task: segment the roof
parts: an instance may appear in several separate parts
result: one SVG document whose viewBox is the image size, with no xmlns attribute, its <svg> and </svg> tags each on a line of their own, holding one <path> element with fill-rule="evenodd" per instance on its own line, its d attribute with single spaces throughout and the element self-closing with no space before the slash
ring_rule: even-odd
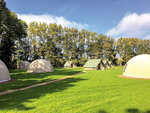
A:
<svg viewBox="0 0 150 113">
<path fill-rule="evenodd" d="M 101 59 L 92 59 L 88 60 L 85 64 L 84 67 L 97 67 L 98 65 L 101 61 Z"/>
<path fill-rule="evenodd" d="M 69 66 L 74 62 L 70 61 L 65 61 L 67 62 L 63 65 L 66 67 Z"/>
</svg>

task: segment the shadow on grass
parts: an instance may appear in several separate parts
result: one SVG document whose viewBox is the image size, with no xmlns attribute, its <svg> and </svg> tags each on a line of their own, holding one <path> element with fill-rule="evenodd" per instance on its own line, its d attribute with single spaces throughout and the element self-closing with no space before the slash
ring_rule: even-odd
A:
<svg viewBox="0 0 150 113">
<path fill-rule="evenodd" d="M 11 78 L 28 79 L 33 78 L 46 78 L 48 76 L 56 75 L 54 76 L 61 75 L 70 75 L 75 74 L 80 72 L 82 71 L 70 69 L 66 69 L 62 68 L 63 69 L 55 69 L 54 72 L 40 73 L 27 73 L 26 70 L 12 70 L 10 71 L 11 75 Z"/>
<path fill-rule="evenodd" d="M 141 111 L 141 110 L 134 108 L 130 108 L 132 109 L 128 109 L 127 108 L 126 113 L 150 113 L 150 110 L 145 111 Z"/>
<path fill-rule="evenodd" d="M 138 109 L 134 108 L 130 108 L 132 109 L 128 109 L 124 112 L 127 113 L 150 113 L 150 110 L 142 111 Z M 99 111 L 97 112 L 99 113 L 109 113 L 107 111 L 101 110 Z"/>
<path fill-rule="evenodd" d="M 9 69 L 10 74 L 11 73 L 15 73 L 26 72 L 28 70 L 24 69 Z"/>
<path fill-rule="evenodd" d="M 86 80 L 88 79 L 74 78 L 68 78 L 68 79 L 50 84 L 33 88 L 26 90 L 10 94 L 6 95 L 0 96 L 0 110 L 10 110 L 14 109 L 23 110 L 28 110 L 33 109 L 37 106 L 31 107 L 27 107 L 27 106 L 23 104 L 27 102 L 31 102 L 34 101 L 30 99 L 38 99 L 43 96 L 47 94 L 55 93 L 58 92 L 62 92 L 64 90 L 69 89 L 67 88 L 72 87 L 76 85 L 74 83 L 85 80 Z"/>
<path fill-rule="evenodd" d="M 103 110 L 101 110 L 97 112 L 100 113 L 109 113 Z"/>
<path fill-rule="evenodd" d="M 26 73 L 12 74 L 14 75 L 10 77 L 12 78 L 25 79 L 39 78 L 46 78 L 47 76 L 51 76 L 56 75 L 54 76 L 61 75 L 66 75 L 66 76 L 74 74 L 81 72 L 82 71 L 69 71 L 59 70 L 61 71 L 54 72 L 40 73 Z"/>
<path fill-rule="evenodd" d="M 15 81 L 2 84 L 0 84 L 0 92 L 12 89 L 15 89 L 25 87 L 36 84 L 45 82 L 53 80 L 64 77 L 65 76 L 71 75 L 81 72 L 80 70 L 67 69 L 63 69 L 62 68 L 58 69 L 54 69 L 56 70 L 54 72 L 42 73 L 37 73 L 39 74 L 33 73 L 26 73 L 26 71 L 24 70 L 20 70 L 14 69 L 16 70 L 10 70 L 11 74 L 11 78 L 14 79 L 15 79 Z"/>
</svg>

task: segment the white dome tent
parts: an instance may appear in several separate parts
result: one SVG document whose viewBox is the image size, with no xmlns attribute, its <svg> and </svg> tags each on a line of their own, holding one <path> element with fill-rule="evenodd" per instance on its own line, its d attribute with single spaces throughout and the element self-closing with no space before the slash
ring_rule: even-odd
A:
<svg viewBox="0 0 150 113">
<path fill-rule="evenodd" d="M 0 83 L 3 82 L 5 82 L 11 80 L 8 69 L 4 63 L 0 60 Z"/>
<path fill-rule="evenodd" d="M 29 65 L 27 72 L 32 73 L 40 73 L 53 72 L 53 68 L 51 64 L 49 63 L 50 62 L 43 59 L 38 59 L 34 61 Z"/>
<path fill-rule="evenodd" d="M 143 55 L 139 55 L 132 58 L 126 63 L 125 68 L 124 66 L 123 76 L 127 77 L 138 78 L 150 78 L 150 55 L 146 54 L 141 54 Z"/>
</svg>

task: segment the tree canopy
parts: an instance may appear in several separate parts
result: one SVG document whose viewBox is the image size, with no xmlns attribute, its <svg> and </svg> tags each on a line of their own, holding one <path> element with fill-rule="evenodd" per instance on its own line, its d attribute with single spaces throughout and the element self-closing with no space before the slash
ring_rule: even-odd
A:
<svg viewBox="0 0 150 113">
<path fill-rule="evenodd" d="M 136 55 L 143 54 L 150 54 L 150 40 L 134 38 L 122 38 L 116 39 L 102 34 L 98 34 L 95 32 L 93 32 L 83 29 L 80 30 L 75 28 L 62 27 L 62 26 L 55 23 L 49 23 L 51 24 L 44 23 L 32 22 L 27 26 L 25 22 L 17 18 L 16 14 L 8 9 L 4 0 L 0 0 L 0 42 L 1 40 L 0 47 L 0 59 L 4 61 L 7 66 L 11 66 L 15 63 L 18 64 L 22 60 L 32 61 L 36 59 L 41 58 L 49 60 L 54 66 L 63 66 L 65 61 L 72 61 L 79 66 L 83 66 L 88 59 L 95 59 L 106 58 L 111 61 L 115 64 L 122 65 L 126 63 L 129 59 Z"/>
<path fill-rule="evenodd" d="M 6 4 L 4 0 L 0 0 L 0 42 L 1 40 L 0 47 L 0 59 L 4 61 L 3 62 L 8 66 L 9 66 L 13 65 L 11 64 L 13 59 L 13 54 L 15 54 L 16 50 L 15 46 L 15 42 L 20 40 L 25 37 L 26 37 L 27 33 L 26 35 L 26 28 L 27 26 L 25 22 L 17 18 L 17 15 L 13 12 L 10 11 L 6 6 Z"/>
</svg>

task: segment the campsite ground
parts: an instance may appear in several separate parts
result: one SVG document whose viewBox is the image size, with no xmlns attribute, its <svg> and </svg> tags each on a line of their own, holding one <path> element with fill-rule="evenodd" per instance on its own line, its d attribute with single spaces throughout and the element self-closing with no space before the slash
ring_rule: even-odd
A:
<svg viewBox="0 0 150 113">
<path fill-rule="evenodd" d="M 123 67 L 115 67 L 110 69 L 100 71 L 102 70 L 90 71 L 86 72 L 61 81 L 46 85 L 26 90 L 6 95 L 0 96 L 0 112 L 5 113 L 25 112 L 33 113 L 31 112 L 42 113 L 83 113 L 150 113 L 150 80 L 136 79 L 131 79 L 121 78 L 117 76 L 122 74 Z M 58 68 L 60 69 L 55 69 L 54 73 L 39 74 L 29 75 L 22 71 L 15 70 L 11 70 L 11 77 L 16 79 L 15 83 L 0 84 L 0 90 L 3 91 L 6 89 L 12 89 L 26 86 L 37 83 L 51 80 L 56 79 L 82 71 L 82 68 L 70 69 L 64 69 Z"/>
<path fill-rule="evenodd" d="M 82 72 L 83 69 L 81 68 L 71 68 L 73 69 L 65 68 L 55 68 L 55 71 L 54 72 L 44 73 L 37 73 L 39 74 L 32 73 L 34 74 L 30 73 L 27 73 L 26 70 L 21 70 L 15 69 L 9 70 L 11 77 L 13 82 L 4 83 L 0 84 L 0 92 L 7 90 L 20 88 L 28 86 L 39 83 L 41 83 L 57 79 L 70 75 L 75 74 L 81 72 Z"/>
</svg>

